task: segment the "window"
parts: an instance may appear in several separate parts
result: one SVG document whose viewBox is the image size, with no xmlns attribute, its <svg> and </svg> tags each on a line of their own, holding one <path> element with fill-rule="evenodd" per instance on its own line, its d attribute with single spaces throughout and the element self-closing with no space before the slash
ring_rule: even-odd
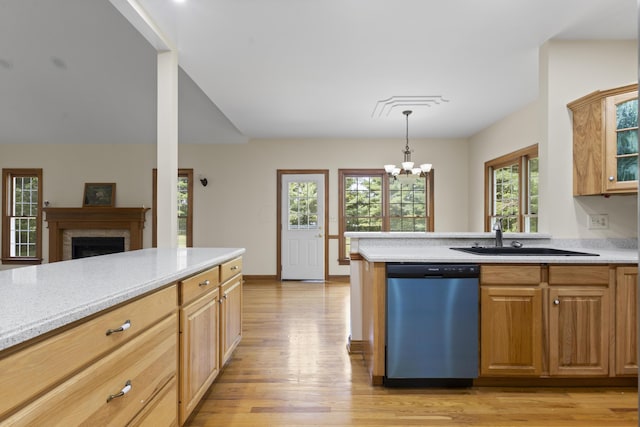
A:
<svg viewBox="0 0 640 427">
<path fill-rule="evenodd" d="M 41 206 L 42 182 L 42 169 L 3 169 L 2 234 L 2 260 L 4 264 L 17 263 L 33 264 L 42 262 L 42 210 Z"/>
<path fill-rule="evenodd" d="M 491 231 L 497 218 L 502 218 L 503 231 L 514 232 L 538 232 L 538 145 L 536 144 L 485 163 L 485 183 L 487 198 L 485 205 L 485 231 Z"/>
<path fill-rule="evenodd" d="M 193 169 L 179 169 L 177 183 L 177 215 L 178 237 L 177 247 L 193 247 L 193 241 Z M 152 246 L 157 248 L 157 169 L 153 169 L 153 227 Z"/>
<path fill-rule="evenodd" d="M 339 190 L 340 194 L 339 205 L 340 212 L 339 229 L 339 264 L 349 264 L 350 239 L 344 237 L 344 232 L 351 231 L 432 231 L 434 226 L 433 211 L 433 169 L 427 179 L 423 178 L 407 183 L 390 180 L 384 170 L 340 169 L 339 174 Z"/>
<path fill-rule="evenodd" d="M 288 188 L 288 198 L 289 202 L 288 215 L 288 230 L 313 230 L 318 229 L 318 193 L 317 182 L 290 182 Z"/>
</svg>

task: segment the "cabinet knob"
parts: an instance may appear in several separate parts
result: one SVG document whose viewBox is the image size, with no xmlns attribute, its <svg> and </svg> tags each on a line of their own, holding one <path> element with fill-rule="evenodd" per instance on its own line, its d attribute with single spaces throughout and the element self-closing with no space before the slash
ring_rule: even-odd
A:
<svg viewBox="0 0 640 427">
<path fill-rule="evenodd" d="M 558 305 L 560 304 L 560 300 L 559 299 L 555 299 L 553 302 L 554 305 Z"/>
<path fill-rule="evenodd" d="M 614 176 L 609 176 L 608 180 L 611 182 L 613 182 L 615 180 Z"/>
</svg>

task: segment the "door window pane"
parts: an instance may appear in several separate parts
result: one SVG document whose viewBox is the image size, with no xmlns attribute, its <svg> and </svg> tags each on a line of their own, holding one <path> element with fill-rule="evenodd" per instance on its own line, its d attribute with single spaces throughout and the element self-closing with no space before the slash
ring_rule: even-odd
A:
<svg viewBox="0 0 640 427">
<path fill-rule="evenodd" d="M 288 188 L 288 230 L 305 229 L 318 229 L 318 201 L 317 184 L 310 181 L 308 182 L 290 182 Z"/>
</svg>

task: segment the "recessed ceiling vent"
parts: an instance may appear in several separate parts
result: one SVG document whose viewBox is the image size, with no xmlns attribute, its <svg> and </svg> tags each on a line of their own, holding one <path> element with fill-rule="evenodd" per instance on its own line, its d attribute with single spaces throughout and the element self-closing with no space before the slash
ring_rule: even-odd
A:
<svg viewBox="0 0 640 427">
<path fill-rule="evenodd" d="M 428 108 L 449 102 L 449 100 L 445 99 L 440 95 L 426 95 L 424 96 L 394 96 L 377 102 L 372 113 L 372 118 L 379 117 L 388 116 L 398 110 L 402 110 L 411 109 L 415 110 L 423 107 Z"/>
</svg>

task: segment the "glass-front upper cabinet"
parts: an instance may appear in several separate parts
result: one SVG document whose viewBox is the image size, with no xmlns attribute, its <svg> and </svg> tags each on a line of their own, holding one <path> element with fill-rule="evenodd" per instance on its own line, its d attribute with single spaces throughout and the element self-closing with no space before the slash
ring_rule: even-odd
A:
<svg viewBox="0 0 640 427">
<path fill-rule="evenodd" d="M 605 184 L 607 191 L 637 190 L 638 178 L 638 96 L 636 92 L 607 97 L 606 102 L 606 165 Z"/>
<path fill-rule="evenodd" d="M 593 92 L 567 104 L 572 113 L 573 131 L 573 196 L 605 194 L 637 193 L 638 185 L 638 84 L 634 84 Z"/>
</svg>

